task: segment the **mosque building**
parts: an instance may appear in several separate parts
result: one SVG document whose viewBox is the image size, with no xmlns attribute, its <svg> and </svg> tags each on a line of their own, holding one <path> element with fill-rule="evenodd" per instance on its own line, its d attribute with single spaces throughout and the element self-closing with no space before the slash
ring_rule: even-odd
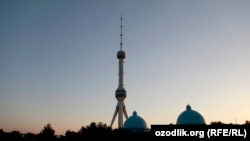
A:
<svg viewBox="0 0 250 141">
<path fill-rule="evenodd" d="M 178 116 L 176 124 L 178 125 L 191 124 L 189 125 L 194 124 L 200 124 L 203 125 L 201 124 L 205 125 L 206 124 L 204 119 L 202 115 L 198 112 L 194 110 L 192 110 L 190 105 L 187 105 L 186 108 L 186 110 L 184 111 Z"/>
<path fill-rule="evenodd" d="M 131 130 L 129 131 L 136 132 L 145 132 L 149 131 L 148 126 L 147 128 L 147 123 L 145 121 L 142 117 L 138 116 L 136 111 L 134 111 L 132 116 L 129 117 L 124 123 L 124 129 Z"/>
</svg>

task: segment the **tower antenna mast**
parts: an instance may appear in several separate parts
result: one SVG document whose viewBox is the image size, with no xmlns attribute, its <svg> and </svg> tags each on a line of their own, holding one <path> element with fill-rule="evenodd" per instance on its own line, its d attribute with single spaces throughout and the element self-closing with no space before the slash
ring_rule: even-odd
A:
<svg viewBox="0 0 250 141">
<path fill-rule="evenodd" d="M 120 49 L 122 52 L 122 44 L 123 46 L 122 38 L 123 34 L 122 33 L 122 26 L 123 28 L 122 22 L 123 18 L 122 17 L 122 12 L 121 14 L 121 19 L 120 17 L 121 22 L 120 29 Z"/>
</svg>

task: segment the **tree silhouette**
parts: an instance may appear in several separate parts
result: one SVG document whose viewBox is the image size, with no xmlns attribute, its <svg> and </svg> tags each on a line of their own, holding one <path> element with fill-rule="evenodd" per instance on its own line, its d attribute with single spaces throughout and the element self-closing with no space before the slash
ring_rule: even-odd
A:
<svg viewBox="0 0 250 141">
<path fill-rule="evenodd" d="M 65 133 L 65 140 L 68 141 L 77 141 L 81 139 L 79 138 L 79 136 L 80 138 L 79 133 L 69 130 L 68 129 Z"/>
<path fill-rule="evenodd" d="M 97 130 L 97 126 L 95 122 L 92 122 L 92 124 L 91 122 L 89 126 L 87 126 L 87 130 L 92 131 L 96 131 Z"/>
<path fill-rule="evenodd" d="M 246 120 L 245 123 L 247 125 L 249 125 L 250 124 L 250 120 Z"/>
<path fill-rule="evenodd" d="M 55 140 L 55 131 L 52 127 L 50 123 L 48 123 L 48 124 L 44 126 L 44 127 L 41 131 L 39 135 L 41 140 L 51 141 Z"/>
<path fill-rule="evenodd" d="M 19 131 L 13 130 L 15 131 L 13 131 L 8 134 L 7 135 L 8 139 L 10 140 L 8 141 L 22 141 L 23 140 L 22 135 Z"/>
<path fill-rule="evenodd" d="M 37 135 L 33 133 L 32 133 L 29 132 L 25 134 L 24 137 L 26 141 L 32 141 L 37 140 Z"/>
<path fill-rule="evenodd" d="M 90 138 L 93 139 L 97 138 L 110 136 L 112 132 L 112 129 L 105 124 L 101 122 L 98 122 L 98 124 L 95 122 L 91 122 L 90 124 L 85 127 L 83 125 L 78 132 L 79 138 L 84 139 Z M 69 131 L 68 134 L 69 135 L 73 136 L 72 135 Z"/>
<path fill-rule="evenodd" d="M 225 124 L 220 121 L 213 121 L 209 124 L 214 125 L 220 125 Z"/>
<path fill-rule="evenodd" d="M 105 124 L 101 122 L 100 123 L 99 121 L 97 125 L 96 122 L 91 122 L 90 125 L 87 126 L 86 129 L 88 132 L 101 133 L 106 132 L 110 132 L 111 130 L 112 129 Z"/>
</svg>

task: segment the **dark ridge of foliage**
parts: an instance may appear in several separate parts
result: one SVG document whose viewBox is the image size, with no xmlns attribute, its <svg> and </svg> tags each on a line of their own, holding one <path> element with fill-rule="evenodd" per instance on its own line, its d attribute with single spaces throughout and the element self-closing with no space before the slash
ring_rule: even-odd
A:
<svg viewBox="0 0 250 141">
<path fill-rule="evenodd" d="M 46 124 L 38 134 L 30 133 L 23 134 L 18 131 L 15 130 L 10 132 L 6 132 L 2 129 L 0 129 L 0 140 L 3 141 L 83 141 L 98 139 L 98 140 L 102 139 L 103 140 L 117 140 L 122 141 L 146 139 L 152 137 L 150 131 L 146 132 L 134 132 L 129 130 L 121 129 L 113 129 L 105 124 L 101 122 L 98 123 L 92 122 L 87 126 L 86 127 L 82 126 L 77 132 L 75 131 L 71 131 L 70 129 L 65 132 L 65 135 L 58 135 L 60 136 L 55 135 L 55 131 L 50 123 Z M 223 123 L 220 121 L 214 121 L 209 124 L 213 126 L 233 125 L 235 124 L 227 124 Z M 250 121 L 246 120 L 245 124 L 240 124 L 242 125 L 248 129 L 250 129 Z M 170 124 L 168 125 L 172 125 L 174 124 Z"/>
</svg>

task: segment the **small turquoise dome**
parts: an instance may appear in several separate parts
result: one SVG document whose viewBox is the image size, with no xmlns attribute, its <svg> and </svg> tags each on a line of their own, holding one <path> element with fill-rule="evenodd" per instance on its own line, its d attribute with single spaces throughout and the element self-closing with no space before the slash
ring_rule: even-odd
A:
<svg viewBox="0 0 250 141">
<path fill-rule="evenodd" d="M 191 109 L 191 107 L 192 106 L 188 105 L 186 106 L 186 110 L 184 111 L 179 115 L 177 119 L 177 123 L 175 123 L 179 125 L 180 124 L 205 124 L 205 121 L 202 115 L 196 111 Z"/>
<path fill-rule="evenodd" d="M 134 111 L 132 116 L 131 116 L 126 120 L 124 124 L 124 128 L 129 129 L 141 129 L 143 130 L 148 129 L 147 126 L 146 122 L 145 121 L 142 117 L 138 116 L 136 111 Z"/>
</svg>

